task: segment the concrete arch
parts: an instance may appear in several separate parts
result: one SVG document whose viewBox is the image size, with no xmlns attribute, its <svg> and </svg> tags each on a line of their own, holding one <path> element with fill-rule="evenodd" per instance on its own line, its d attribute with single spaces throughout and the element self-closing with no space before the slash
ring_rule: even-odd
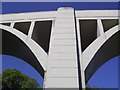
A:
<svg viewBox="0 0 120 90">
<path fill-rule="evenodd" d="M 39 62 L 43 68 L 45 70 L 46 70 L 47 56 L 47 55 L 41 47 L 33 40 L 29 37 L 18 30 L 7 26 L 1 25 L 0 24 L 0 28 L 3 30 L 5 30 L 11 33 L 16 36 L 26 44 L 36 57 Z"/>
<path fill-rule="evenodd" d="M 118 29 L 118 25 L 108 30 L 107 32 L 103 33 L 98 37 L 97 38 L 97 39 L 92 42 L 85 50 L 82 54 L 83 66 L 84 71 L 94 56 L 100 48 L 106 41 L 107 43 L 107 40 L 113 36 L 113 35 L 119 31 Z"/>
<path fill-rule="evenodd" d="M 106 62 L 110 60 L 112 58 L 116 56 L 120 55 L 120 47 L 119 46 L 120 42 L 118 40 L 120 39 L 118 39 L 120 35 L 120 31 L 116 32 L 110 37 L 106 40 L 95 54 L 85 69 L 85 72 L 86 84 L 91 77 L 97 70 L 100 66 L 101 66 Z"/>
<path fill-rule="evenodd" d="M 82 64 L 81 65 L 82 71 L 81 71 L 83 75 L 82 78 L 84 79 L 82 80 L 85 86 L 85 80 L 87 84 L 87 82 L 97 69 L 95 70 L 94 71 L 95 66 L 94 68 L 90 68 L 89 70 L 85 70 L 90 67 L 89 66 L 89 65 L 92 60 L 96 54 L 104 44 L 105 43 L 115 34 L 120 30 L 118 30 L 119 28 L 118 27 L 120 26 L 117 25 L 109 29 L 108 31 L 104 32 L 104 29 L 102 23 L 101 24 L 101 19 L 99 20 L 97 20 L 99 29 L 98 30 L 100 33 L 99 37 L 98 35 L 97 38 L 84 50 L 85 51 L 81 53 L 81 60 L 80 60 Z M 92 69 L 94 70 L 92 71 L 91 69 Z M 90 69 L 91 71 L 91 72 L 89 71 Z M 118 42 L 118 39 L 117 40 Z"/>
<path fill-rule="evenodd" d="M 42 76 L 43 77 L 44 77 L 45 65 L 45 63 L 41 61 L 43 61 L 43 60 L 47 62 L 46 56 L 43 57 L 43 56 L 42 55 L 44 54 L 41 55 L 42 57 L 39 58 L 40 57 L 37 57 L 34 51 L 34 49 L 32 50 L 31 51 L 32 47 L 31 48 L 29 44 L 31 44 L 27 41 L 25 40 L 27 40 L 27 36 L 18 31 L 17 30 L 6 26 L 0 25 L 2 36 L 3 40 L 2 41 L 3 46 L 2 47 L 2 52 L 0 53 L 5 54 L 6 54 L 10 55 L 15 56 L 23 60 L 28 63 L 36 69 Z M 4 36 L 7 35 L 7 38 Z M 23 46 L 24 48 L 24 49 L 22 48 Z M 33 41 L 32 42 L 34 45 Z M 10 47 L 10 51 L 9 49 Z M 17 35 L 18 34 L 20 35 Z M 21 36 L 23 37 L 20 37 Z"/>
</svg>

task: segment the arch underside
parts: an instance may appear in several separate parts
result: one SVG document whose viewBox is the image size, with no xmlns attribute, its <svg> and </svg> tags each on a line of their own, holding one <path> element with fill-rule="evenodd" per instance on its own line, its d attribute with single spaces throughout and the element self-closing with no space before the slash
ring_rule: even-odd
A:
<svg viewBox="0 0 120 90">
<path fill-rule="evenodd" d="M 97 70 L 100 66 L 101 66 L 106 62 L 110 60 L 110 59 L 119 55 L 120 55 L 120 45 L 119 47 L 120 43 L 120 31 L 119 31 L 115 34 L 104 43 L 94 56 L 91 61 L 87 67 L 85 71 L 85 77 L 86 81 L 85 79 L 86 83 L 87 83 L 92 76 Z"/>
<path fill-rule="evenodd" d="M 0 54 L 2 54 L 14 56 L 23 60 L 28 63 L 32 66 L 40 73 L 43 78 L 44 76 L 44 70 L 42 66 L 40 64 L 37 59 L 32 52 L 23 41 L 22 41 L 16 36 L 12 34 L 11 33 L 4 30 L 0 29 L 0 33 L 2 36 L 2 48 Z"/>
</svg>

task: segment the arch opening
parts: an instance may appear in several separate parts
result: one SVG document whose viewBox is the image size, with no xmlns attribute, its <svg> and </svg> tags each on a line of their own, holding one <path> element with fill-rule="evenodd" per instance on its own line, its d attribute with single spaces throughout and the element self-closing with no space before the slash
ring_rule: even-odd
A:
<svg viewBox="0 0 120 90">
<path fill-rule="evenodd" d="M 89 85 L 92 89 L 92 87 L 95 88 L 93 87 L 102 88 L 114 88 L 116 89 L 120 86 L 118 85 L 119 83 L 118 84 L 119 79 L 118 81 L 119 76 L 118 75 L 119 72 L 118 69 L 119 71 L 118 67 L 119 69 L 118 64 L 118 58 L 120 58 L 120 56 L 116 56 L 118 57 L 115 57 L 104 63 L 94 74 L 90 79 L 87 84 L 88 87 Z"/>
<path fill-rule="evenodd" d="M 112 58 L 120 55 L 120 46 L 119 48 L 120 43 L 119 39 L 120 35 L 120 31 L 115 34 L 104 43 L 94 56 L 91 61 L 87 67 L 85 71 L 85 82 L 87 83 L 92 76 L 98 69 L 98 68 L 104 64 L 104 63 L 108 61 Z"/>
<path fill-rule="evenodd" d="M 49 21 L 37 21 L 36 20 L 35 25 L 33 29 L 32 37 L 31 38 L 42 47 L 44 51 L 48 54 L 49 50 L 49 46 L 51 33 L 52 25 L 52 20 L 47 20 Z"/>
<path fill-rule="evenodd" d="M 94 20 L 90 19 L 92 20 L 79 20 L 80 31 L 81 37 L 81 45 L 82 53 L 97 37 L 97 20 L 93 19 Z"/>
<path fill-rule="evenodd" d="M 28 35 L 29 30 L 31 22 L 30 21 L 28 22 L 16 22 L 14 26 L 14 28 L 18 30 L 27 35 Z"/>
<path fill-rule="evenodd" d="M 10 23 L 0 23 L 3 25 L 10 26 L 12 24 Z"/>
<path fill-rule="evenodd" d="M 104 32 L 108 31 L 109 29 L 119 24 L 119 20 L 117 19 L 102 19 L 103 29 L 104 27 Z"/>
<path fill-rule="evenodd" d="M 36 80 L 40 86 L 41 89 L 43 86 L 43 81 L 44 81 L 42 76 L 40 74 L 35 68 L 34 70 L 34 66 L 33 68 L 30 64 L 27 63 L 23 60 L 22 60 L 19 58 L 13 56 L 7 55 L 2 55 L 4 54 L 0 55 L 0 60 L 2 63 L 2 68 L 1 73 L 8 69 L 12 69 L 10 70 L 16 69 L 20 71 L 21 73 L 26 75 L 32 78 L 36 79 Z"/>
</svg>

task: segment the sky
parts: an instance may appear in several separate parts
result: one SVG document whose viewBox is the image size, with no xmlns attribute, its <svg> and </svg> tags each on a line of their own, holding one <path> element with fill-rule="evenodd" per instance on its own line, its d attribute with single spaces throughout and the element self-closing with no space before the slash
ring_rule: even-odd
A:
<svg viewBox="0 0 120 90">
<path fill-rule="evenodd" d="M 4 14 L 11 13 L 17 13 L 30 12 L 45 11 L 57 10 L 57 8 L 62 7 L 72 7 L 76 10 L 104 10 L 102 9 L 107 10 L 117 10 L 119 5 L 118 4 L 117 2 L 108 2 L 110 3 L 106 2 L 107 3 L 103 2 L 94 2 L 96 3 L 88 2 L 79 2 L 81 3 L 73 2 L 65 2 L 67 3 L 63 2 L 53 2 L 55 3 L 51 2 L 31 2 L 33 3 L 29 2 L 24 3 L 26 2 L 17 2 L 15 3 L 11 2 L 7 3 L 9 2 L 3 2 L 2 5 L 2 12 L 0 12 Z"/>
<path fill-rule="evenodd" d="M 28 3 L 23 2 L 15 3 L 11 2 L 11 3 L 4 2 L 3 4 L 2 2 L 2 12 L 0 12 L 4 14 L 15 13 L 32 12 L 44 11 L 48 11 L 57 10 L 58 7 L 72 7 L 76 10 L 117 10 L 118 8 L 118 3 L 114 2 L 108 3 L 103 2 L 99 3 L 98 2 L 94 3 L 86 2 L 88 3 L 64 3 L 66 2 L 58 3 L 59 2 L 53 3 L 43 3 L 37 2 L 32 3 L 26 2 Z M 108 62 L 103 65 L 94 75 L 90 80 L 88 83 L 91 86 L 106 88 L 113 88 L 118 87 L 118 57 L 115 57 Z M 43 80 L 39 74 L 33 67 L 21 60 L 15 57 L 3 55 L 3 56 L 1 55 L 2 58 L 0 58 L 0 65 L 2 61 L 2 70 L 4 70 L 8 68 L 16 68 L 26 74 L 32 77 L 37 78 L 37 79 L 41 86 L 43 85 Z"/>
<path fill-rule="evenodd" d="M 120 55 L 119 57 L 115 57 L 110 60 L 101 66 L 95 73 L 89 81 L 88 84 L 89 85 L 93 87 L 95 87 L 102 88 L 100 87 L 105 88 L 114 88 L 118 87 L 118 58 L 120 58 Z"/>
<path fill-rule="evenodd" d="M 119 0 L 1 0 L 1 2 L 119 2 Z"/>
</svg>

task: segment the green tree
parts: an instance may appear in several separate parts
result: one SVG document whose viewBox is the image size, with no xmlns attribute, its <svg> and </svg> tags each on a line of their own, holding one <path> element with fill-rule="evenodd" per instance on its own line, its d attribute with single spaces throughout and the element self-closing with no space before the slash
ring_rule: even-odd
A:
<svg viewBox="0 0 120 90">
<path fill-rule="evenodd" d="M 40 88 L 40 86 L 37 81 L 33 78 L 30 77 L 26 75 L 21 73 L 20 71 L 16 69 L 11 69 L 13 70 L 9 69 L 6 69 L 6 70 L 2 72 L 2 88 L 4 89 L 8 89 L 23 88 Z"/>
</svg>

